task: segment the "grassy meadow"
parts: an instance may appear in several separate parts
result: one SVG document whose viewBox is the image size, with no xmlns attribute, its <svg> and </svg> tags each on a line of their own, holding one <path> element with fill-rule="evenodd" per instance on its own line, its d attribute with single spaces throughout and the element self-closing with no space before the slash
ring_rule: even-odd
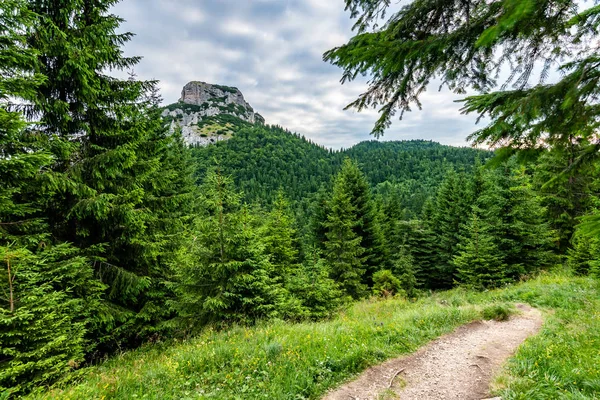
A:
<svg viewBox="0 0 600 400">
<path fill-rule="evenodd" d="M 271 322 L 252 327 L 233 327 L 225 331 L 207 329 L 197 337 L 183 342 L 172 341 L 150 345 L 115 357 L 101 365 L 79 371 L 78 378 L 30 396 L 36 399 L 317 399 L 327 391 L 372 365 L 415 350 L 438 336 L 450 332 L 458 326 L 486 316 L 504 317 L 511 302 L 525 302 L 545 310 L 546 322 L 539 336 L 529 339 L 495 382 L 496 391 L 506 399 L 547 399 L 551 398 L 594 399 L 600 391 L 600 283 L 588 278 L 574 278 L 565 273 L 552 273 L 503 289 L 480 293 L 459 289 L 427 296 L 413 302 L 401 299 L 363 301 L 342 312 L 334 319 L 325 322 L 292 324 L 283 322 Z"/>
</svg>

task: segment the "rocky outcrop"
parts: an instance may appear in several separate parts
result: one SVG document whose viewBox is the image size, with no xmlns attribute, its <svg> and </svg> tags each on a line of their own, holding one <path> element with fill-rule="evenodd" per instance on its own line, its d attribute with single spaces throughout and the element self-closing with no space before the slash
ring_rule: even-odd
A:
<svg viewBox="0 0 600 400">
<path fill-rule="evenodd" d="M 179 101 L 166 107 L 162 115 L 169 124 L 172 131 L 180 127 L 185 142 L 190 145 L 204 145 L 228 139 L 238 130 L 246 125 L 257 124 L 264 124 L 264 119 L 246 102 L 242 93 L 236 88 L 193 81 L 184 86 Z"/>
</svg>

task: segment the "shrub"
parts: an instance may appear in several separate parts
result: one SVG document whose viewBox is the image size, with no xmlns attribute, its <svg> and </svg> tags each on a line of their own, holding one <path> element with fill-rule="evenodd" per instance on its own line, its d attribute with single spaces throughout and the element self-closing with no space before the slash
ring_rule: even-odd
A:
<svg viewBox="0 0 600 400">
<path fill-rule="evenodd" d="M 378 296 L 386 297 L 393 296 L 397 294 L 404 294 L 401 281 L 389 270 L 382 270 L 373 274 L 373 293 Z"/>
</svg>

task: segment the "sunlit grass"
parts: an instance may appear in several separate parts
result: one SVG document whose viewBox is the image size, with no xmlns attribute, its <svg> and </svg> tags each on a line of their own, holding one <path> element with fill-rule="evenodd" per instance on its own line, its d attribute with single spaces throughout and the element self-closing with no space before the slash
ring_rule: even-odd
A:
<svg viewBox="0 0 600 400">
<path fill-rule="evenodd" d="M 497 379 L 498 393 L 505 400 L 520 399 L 524 400 L 549 399 L 600 399 L 600 282 L 587 279 L 574 279 L 564 278 L 561 280 L 533 286 L 531 291 L 516 289 L 509 291 L 506 295 L 507 299 L 528 298 L 535 306 L 552 308 L 540 334 L 529 339 L 509 362 L 504 373 Z M 539 291 L 549 291 L 546 295 L 541 296 Z"/>
<path fill-rule="evenodd" d="M 291 324 L 283 322 L 272 322 L 253 327 L 234 327 L 222 332 L 208 329 L 193 340 L 150 345 L 114 358 L 102 365 L 85 371 L 80 381 L 36 395 L 31 398 L 90 399 L 300 399 L 314 399 L 371 365 L 392 357 L 411 352 L 433 339 L 465 323 L 481 318 L 482 310 L 498 305 L 502 307 L 508 302 L 526 301 L 535 306 L 559 309 L 549 320 L 540 338 L 527 341 L 502 381 L 510 387 L 502 393 L 513 398 L 529 398 L 524 391 L 546 382 L 538 376 L 530 376 L 544 346 L 553 342 L 552 354 L 562 356 L 567 347 L 584 350 L 596 345 L 595 353 L 579 360 L 586 363 L 596 361 L 596 374 L 580 365 L 581 372 L 586 378 L 571 381 L 577 386 L 597 388 L 598 342 L 598 286 L 590 280 L 568 278 L 561 275 L 547 275 L 510 288 L 482 293 L 469 292 L 461 289 L 433 295 L 414 302 L 399 299 L 361 302 L 343 312 L 334 320 L 317 323 Z M 580 334 L 573 340 L 561 332 L 560 320 L 578 314 L 597 329 L 591 334 L 583 321 L 575 323 Z M 559 381 L 565 383 L 573 378 L 558 371 Z M 584 343 L 576 343 L 580 338 Z"/>
</svg>

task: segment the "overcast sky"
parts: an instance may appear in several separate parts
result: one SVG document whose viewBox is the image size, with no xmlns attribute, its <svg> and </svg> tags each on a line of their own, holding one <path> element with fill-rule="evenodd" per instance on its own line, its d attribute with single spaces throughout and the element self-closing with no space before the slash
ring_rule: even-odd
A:
<svg viewBox="0 0 600 400">
<path fill-rule="evenodd" d="M 300 133 L 322 145 L 335 148 L 347 148 L 361 141 L 372 139 L 369 134 L 377 117 L 375 110 L 358 113 L 342 109 L 367 88 L 365 79 L 344 85 L 339 82 L 342 70 L 321 60 L 324 52 L 347 41 L 352 35 L 352 21 L 344 10 L 344 0 L 123 0 L 113 11 L 127 21 L 122 28 L 138 35 L 125 47 L 126 54 L 145 57 L 135 71 L 140 78 L 160 80 L 161 92 L 167 104 L 177 102 L 183 85 L 193 80 L 238 87 L 255 110 L 263 115 L 269 124 L 277 124 Z M 460 98 L 445 90 L 439 92 L 437 86 L 432 86 L 422 99 L 424 108 L 405 115 L 402 121 L 396 119 L 382 140 L 429 139 L 452 145 L 466 145 L 465 137 L 477 128 L 474 116 L 463 116 L 454 100 Z"/>
</svg>

